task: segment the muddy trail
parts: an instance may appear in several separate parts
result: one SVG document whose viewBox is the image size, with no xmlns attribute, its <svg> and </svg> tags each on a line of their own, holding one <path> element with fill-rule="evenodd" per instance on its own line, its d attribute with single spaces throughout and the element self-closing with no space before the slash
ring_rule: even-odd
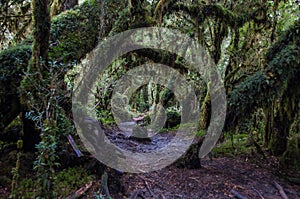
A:
<svg viewBox="0 0 300 199">
<path fill-rule="evenodd" d="M 170 198 L 195 199 L 199 198 L 216 199 L 238 198 L 261 199 L 279 199 L 284 198 L 280 192 L 281 187 L 288 198 L 293 199 L 300 198 L 300 186 L 289 181 L 287 175 L 278 173 L 281 169 L 278 160 L 271 156 L 266 160 L 256 154 L 244 154 L 244 155 L 232 158 L 232 157 L 205 158 L 201 159 L 202 168 L 198 169 L 184 169 L 171 165 L 160 170 L 147 173 L 135 174 L 123 173 L 120 178 L 121 186 L 120 191 L 116 193 L 112 192 L 111 194 L 113 198 L 150 199 L 166 199 Z M 166 146 L 175 136 L 177 132 L 166 132 L 157 134 L 149 139 L 137 139 L 131 136 L 132 132 L 124 132 L 118 129 L 106 131 L 107 137 L 115 144 L 121 148 L 137 152 L 150 152 Z M 300 176 L 300 172 L 287 174 L 294 177 Z M 87 195 L 82 198 L 90 198 L 91 196 Z M 93 188 L 90 192 L 92 194 Z"/>
</svg>

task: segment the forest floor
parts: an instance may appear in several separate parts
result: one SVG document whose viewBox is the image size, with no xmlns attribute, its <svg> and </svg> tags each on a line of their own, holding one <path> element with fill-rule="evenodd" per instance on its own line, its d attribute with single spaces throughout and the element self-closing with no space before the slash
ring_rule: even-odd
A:
<svg viewBox="0 0 300 199">
<path fill-rule="evenodd" d="M 293 171 L 288 172 L 288 169 L 281 168 L 277 158 L 270 156 L 265 159 L 257 153 L 250 152 L 241 155 L 233 156 L 219 156 L 211 159 L 207 158 L 201 159 L 202 168 L 198 169 L 183 169 L 172 165 L 157 171 L 139 174 L 131 174 L 125 173 L 121 174 L 119 179 L 121 184 L 119 191 L 110 190 L 111 198 L 118 199 L 126 198 L 137 199 L 171 199 L 175 198 L 190 199 L 202 198 L 206 199 L 223 199 L 236 198 L 235 193 L 250 199 L 279 199 L 283 198 L 275 184 L 277 182 L 282 187 L 289 199 L 300 199 L 300 186 L 290 182 L 288 177 L 300 177 L 300 173 Z M 165 133 L 161 136 L 154 137 L 151 142 L 143 142 L 142 144 L 135 140 L 130 139 L 121 132 L 115 131 L 108 137 L 113 137 L 115 143 L 119 143 L 127 148 L 138 146 L 140 147 L 138 151 L 150 150 L 171 139 L 175 133 Z M 93 182 L 92 187 L 79 198 L 93 199 L 102 199 L 102 197 L 95 197 L 95 193 L 99 193 L 101 180 L 99 178 Z M 3 186 L 0 178 L 0 198 L 7 198 L 10 191 L 8 187 Z M 0 167 L 2 171 L 11 169 Z M 0 156 L 2 162 L 4 157 L 2 153 Z M 108 177 L 108 184 L 111 182 Z M 12 159 L 10 163 L 15 163 Z"/>
<path fill-rule="evenodd" d="M 268 156 L 266 160 L 260 155 L 252 152 L 232 157 L 203 158 L 201 161 L 202 168 L 198 169 L 185 169 L 179 168 L 173 165 L 154 172 L 139 174 L 123 174 L 120 179 L 122 187 L 122 192 L 112 193 L 113 198 L 150 199 L 171 199 L 175 198 L 190 199 L 218 199 L 235 198 L 234 192 L 250 199 L 281 199 L 282 197 L 279 192 L 279 188 L 276 188 L 275 183 L 279 184 L 290 199 L 300 199 L 300 185 L 294 184 L 288 180 L 287 176 L 300 177 L 300 172 L 291 171 L 289 174 L 287 169 L 281 168 L 278 159 L 272 156 Z M 138 152 L 150 150 L 162 145 L 172 139 L 174 132 L 165 133 L 159 136 L 154 136 L 150 142 L 142 142 L 137 145 L 138 141 L 129 139 L 124 139 L 123 132 L 113 131 L 113 135 L 108 135 L 114 138 L 114 143 L 127 149 L 139 146 Z M 89 195 L 83 198 L 90 198 Z"/>
<path fill-rule="evenodd" d="M 113 194 L 114 198 L 155 198 L 160 199 L 169 198 L 196 199 L 200 198 L 217 199 L 235 198 L 231 190 L 233 190 L 250 199 L 263 199 L 282 199 L 278 189 L 274 185 L 274 181 L 281 185 L 289 198 L 294 199 L 300 198 L 300 186 L 294 185 L 285 179 L 279 178 L 272 174 L 272 168 L 263 168 L 255 164 L 251 163 L 245 158 L 241 157 L 232 159 L 230 158 L 223 157 L 214 159 L 211 161 L 208 159 L 203 159 L 202 164 L 203 168 L 190 170 L 188 169 L 180 169 L 173 166 L 157 171 L 145 174 L 136 174 L 124 175 L 121 180 L 126 188 L 125 189 L 124 193 Z M 139 195 L 136 197 L 133 195 Z"/>
</svg>

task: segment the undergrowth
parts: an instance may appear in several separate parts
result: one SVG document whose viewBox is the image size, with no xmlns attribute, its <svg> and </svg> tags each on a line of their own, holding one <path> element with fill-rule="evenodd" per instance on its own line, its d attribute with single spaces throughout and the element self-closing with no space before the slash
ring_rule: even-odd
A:
<svg viewBox="0 0 300 199">
<path fill-rule="evenodd" d="M 68 168 L 56 173 L 53 182 L 54 186 L 53 187 L 53 191 L 54 195 L 58 196 L 61 198 L 65 198 L 69 196 L 74 192 L 76 191 L 84 185 L 88 183 L 92 180 L 92 176 L 85 170 L 81 167 L 76 167 L 72 168 Z M 20 184 L 18 190 L 19 194 L 22 195 L 22 198 L 36 198 L 37 191 L 36 186 L 36 179 L 34 178 L 25 178 L 20 181 Z"/>
<path fill-rule="evenodd" d="M 249 146 L 248 136 L 250 135 L 246 134 L 235 134 L 225 133 L 225 140 L 224 142 L 220 144 L 215 146 L 212 151 L 212 155 L 215 157 L 219 157 L 224 156 L 234 157 L 238 155 L 246 154 L 247 153 L 251 150 L 251 146 Z"/>
</svg>

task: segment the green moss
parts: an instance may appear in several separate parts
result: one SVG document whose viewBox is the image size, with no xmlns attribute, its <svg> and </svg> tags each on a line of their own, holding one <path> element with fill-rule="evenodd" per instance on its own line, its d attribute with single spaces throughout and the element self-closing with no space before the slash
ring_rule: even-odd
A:
<svg viewBox="0 0 300 199">
<path fill-rule="evenodd" d="M 65 12 L 59 15 L 52 20 L 51 29 L 49 59 L 53 61 L 67 62 L 71 62 L 78 61 L 82 58 L 97 45 L 100 21 L 100 14 L 98 6 L 96 1 L 85 1 L 82 5 L 74 7 L 74 9 Z"/>
<path fill-rule="evenodd" d="M 289 138 L 288 141 L 287 145 L 286 150 L 280 159 L 282 164 L 289 167 L 290 168 L 298 170 L 300 170 L 300 152 L 299 145 L 300 135 L 298 134 Z"/>
<path fill-rule="evenodd" d="M 17 46 L 10 48 L 7 49 L 3 51 L 0 51 L 0 75 L 1 73 L 0 80 L 0 92 L 3 92 L 3 88 L 5 90 L 9 89 L 10 90 L 13 89 L 8 87 L 13 84 L 15 85 L 20 82 L 21 77 L 22 73 L 22 69 L 26 68 L 28 61 L 31 56 L 31 46 L 27 45 L 22 45 L 24 46 Z M 14 79 L 14 81 L 10 80 Z"/>
<path fill-rule="evenodd" d="M 266 57 L 267 64 L 264 71 L 259 71 L 247 78 L 230 93 L 229 105 L 231 110 L 234 110 L 236 118 L 244 118 L 254 112 L 257 107 L 265 104 L 268 106 L 273 96 L 279 98 L 281 93 L 286 89 L 286 85 L 290 83 L 294 85 L 298 85 L 299 78 L 296 78 L 297 73 L 295 72 L 299 70 L 300 58 L 300 53 L 299 49 L 300 43 L 299 31 L 300 21 L 298 23 L 284 34 L 278 42 L 271 47 Z M 294 80 L 294 82 L 289 82 Z"/>
<path fill-rule="evenodd" d="M 239 155 L 245 154 L 249 152 L 251 148 L 247 146 L 248 135 L 246 134 L 240 134 L 234 135 L 231 138 L 229 134 L 226 134 L 225 137 L 226 138 L 224 143 L 222 143 L 214 148 L 213 147 L 212 153 L 214 157 L 224 156 L 228 156 L 233 157 Z"/>
<path fill-rule="evenodd" d="M 196 132 L 196 136 L 200 137 L 205 136 L 206 132 L 203 130 L 199 130 L 197 131 Z"/>
<path fill-rule="evenodd" d="M 72 168 L 64 169 L 56 174 L 56 178 L 54 180 L 54 187 L 53 191 L 54 195 L 55 195 L 60 198 L 65 198 L 73 193 L 86 184 L 91 182 L 92 178 L 86 171 L 86 170 L 81 167 L 76 167 Z M 34 198 L 37 196 L 36 187 L 36 182 L 35 178 L 25 178 L 20 181 L 20 183 L 18 187 L 18 192 L 17 194 L 23 198 Z"/>
<path fill-rule="evenodd" d="M 100 23 L 100 13 L 96 4 L 96 1 L 88 1 L 74 8 L 74 10 L 70 10 L 59 15 L 52 20 L 51 29 L 49 55 L 49 60 L 56 65 L 59 63 L 63 64 L 69 68 L 71 68 L 75 62 L 78 62 L 82 58 L 97 45 L 98 37 L 98 27 Z M 31 39 L 28 39 L 23 45 L 19 45 L 12 47 L 0 52 L 0 130 L 5 127 L 20 113 L 21 109 L 19 97 L 19 91 L 18 89 L 26 71 L 31 55 Z M 25 87 L 28 85 L 22 85 Z"/>
<path fill-rule="evenodd" d="M 62 171 L 57 174 L 55 179 L 54 182 L 55 185 L 54 192 L 56 192 L 58 196 L 66 197 L 70 195 L 71 195 L 71 193 L 77 190 L 83 186 L 84 185 L 88 183 L 92 180 L 92 178 L 86 171 L 86 170 L 81 167 L 75 167 L 73 168 L 69 168 Z"/>
</svg>

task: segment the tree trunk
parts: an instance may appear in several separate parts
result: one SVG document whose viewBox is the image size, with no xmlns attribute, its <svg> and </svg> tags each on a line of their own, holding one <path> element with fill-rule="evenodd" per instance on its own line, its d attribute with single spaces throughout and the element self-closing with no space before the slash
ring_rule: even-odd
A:
<svg viewBox="0 0 300 199">
<path fill-rule="evenodd" d="M 299 98 L 300 94 L 298 74 L 296 73 L 295 78 L 291 79 L 289 83 L 286 87 L 286 89 L 281 96 L 279 102 L 272 102 L 273 106 L 269 112 L 268 117 L 266 117 L 265 144 L 271 151 L 273 155 L 282 155 L 286 151 L 287 147 L 288 138 L 290 137 L 290 131 L 291 127 L 297 119 L 297 114 L 299 110 Z"/>
<path fill-rule="evenodd" d="M 42 75 L 43 69 L 41 65 L 43 64 L 47 65 L 48 63 L 48 51 L 49 47 L 50 27 L 50 18 L 48 4 L 48 0 L 33 0 L 32 3 L 32 7 L 33 31 L 34 39 L 32 55 L 31 59 L 32 62 L 29 67 L 29 73 L 31 69 L 32 70 L 34 70 L 31 72 L 39 72 L 41 76 Z"/>
<path fill-rule="evenodd" d="M 21 96 L 24 110 L 22 112 L 24 148 L 26 150 L 30 150 L 35 149 L 35 145 L 39 143 L 39 131 L 35 127 L 35 123 L 29 118 L 25 118 L 25 112 L 33 110 L 33 107 L 37 106 L 41 106 L 43 111 L 44 102 L 39 100 L 39 95 L 43 95 L 42 88 L 40 87 L 35 87 L 36 83 L 40 86 L 44 84 L 42 83 L 47 76 L 45 68 L 48 66 L 48 54 L 50 31 L 50 18 L 48 6 L 48 0 L 32 0 L 32 7 L 33 31 L 34 39 L 32 51 L 31 59 L 28 66 L 27 72 L 29 75 L 25 77 L 22 81 L 21 85 Z"/>
<path fill-rule="evenodd" d="M 70 68 L 72 67 L 74 63 L 78 62 L 97 45 L 99 32 L 97 28 L 100 23 L 100 15 L 99 10 L 95 4 L 86 2 L 79 6 L 74 8 L 73 12 L 67 12 L 57 16 L 52 20 L 51 25 L 50 45 L 49 54 L 49 60 L 63 63 Z M 27 44 L 15 46 L 0 52 L 0 68 L 1 74 L 5 74 L 5 78 L 0 78 L 0 131 L 1 131 L 12 122 L 13 119 L 17 117 L 22 110 L 20 105 L 19 92 L 20 83 L 23 78 L 31 56 L 31 46 Z M 40 45 L 39 49 L 44 49 L 44 47 Z M 103 31 L 108 33 L 108 30 Z"/>
</svg>

